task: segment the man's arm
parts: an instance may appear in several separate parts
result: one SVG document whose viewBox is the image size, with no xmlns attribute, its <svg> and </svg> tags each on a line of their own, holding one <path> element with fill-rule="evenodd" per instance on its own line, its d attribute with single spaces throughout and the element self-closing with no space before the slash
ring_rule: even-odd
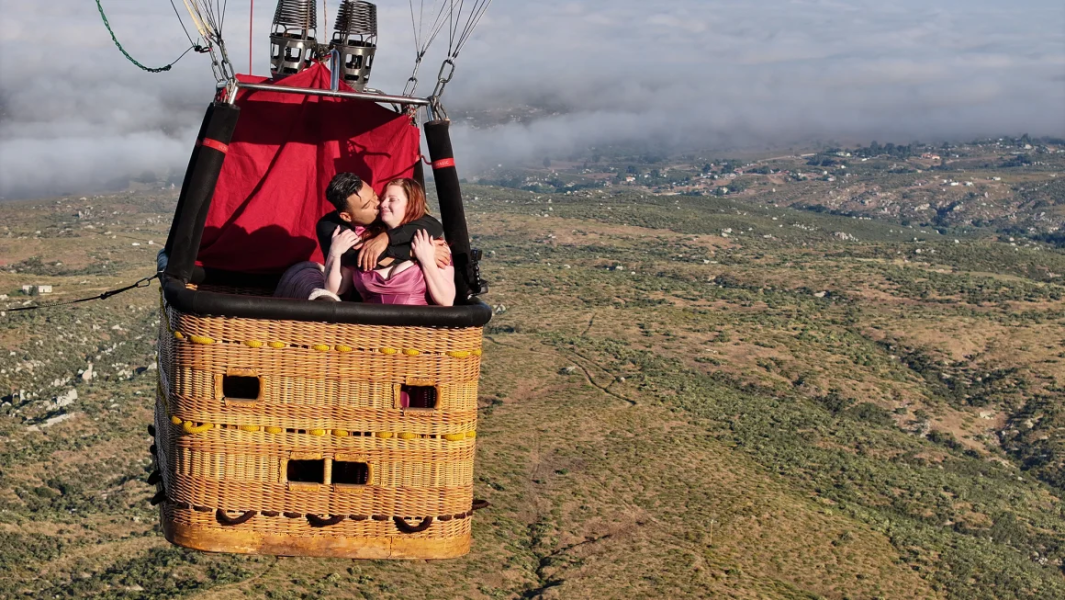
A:
<svg viewBox="0 0 1065 600">
<path fill-rule="evenodd" d="M 328 258 L 332 241 L 332 235 L 337 224 L 332 218 L 336 213 L 328 214 L 319 219 L 316 225 L 316 235 L 322 252 L 323 258 Z"/>
<path fill-rule="evenodd" d="M 430 215 L 426 215 L 421 218 L 399 227 L 388 231 L 389 245 L 384 254 L 385 257 L 391 257 L 401 261 L 412 260 L 411 243 L 417 231 L 424 230 L 435 239 L 443 239 L 444 235 L 441 223 L 435 218 Z"/>
</svg>

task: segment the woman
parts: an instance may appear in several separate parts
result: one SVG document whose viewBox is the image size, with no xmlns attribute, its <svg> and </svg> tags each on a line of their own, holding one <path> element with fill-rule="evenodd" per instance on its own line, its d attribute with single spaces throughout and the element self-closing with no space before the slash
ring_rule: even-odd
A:
<svg viewBox="0 0 1065 600">
<path fill-rule="evenodd" d="M 433 238 L 423 229 L 415 234 L 411 248 L 415 261 L 400 261 L 385 267 L 365 272 L 341 265 L 341 256 L 359 242 L 359 238 L 351 229 L 335 232 L 326 261 L 326 290 L 339 295 L 345 294 L 353 285 L 366 303 L 453 306 L 455 297 L 454 267 L 450 265 L 442 268 L 437 266 Z M 391 181 L 386 186 L 380 200 L 380 221 L 391 230 L 420 219 L 428 213 L 425 193 L 419 184 L 413 180 L 404 178 Z"/>
</svg>

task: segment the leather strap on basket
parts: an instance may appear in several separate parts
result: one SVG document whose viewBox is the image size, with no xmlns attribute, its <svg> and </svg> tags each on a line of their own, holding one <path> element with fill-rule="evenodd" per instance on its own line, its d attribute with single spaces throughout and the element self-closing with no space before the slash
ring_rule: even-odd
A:
<svg viewBox="0 0 1065 600">
<path fill-rule="evenodd" d="M 491 505 L 490 501 L 485 500 L 481 499 L 474 499 L 471 508 L 471 512 L 479 510 L 490 507 Z"/>
<path fill-rule="evenodd" d="M 424 518 L 420 524 L 416 526 L 409 525 L 403 517 L 395 516 L 393 520 L 396 526 L 402 533 L 409 534 L 417 533 L 427 530 L 432 524 L 434 520 L 434 517 L 430 516 Z"/>
<path fill-rule="evenodd" d="M 305 516 L 312 527 L 327 527 L 339 524 L 341 522 L 346 518 L 346 515 L 337 515 L 325 518 L 315 515 L 309 514 Z"/>
<path fill-rule="evenodd" d="M 257 511 L 251 510 L 245 512 L 240 516 L 233 518 L 229 517 L 224 510 L 218 509 L 216 512 L 216 518 L 218 522 L 225 526 L 235 526 L 243 524 L 247 522 L 252 518 L 257 515 Z"/>
<path fill-rule="evenodd" d="M 164 489 L 163 491 L 159 491 L 156 495 L 151 498 L 150 503 L 153 507 L 161 503 L 167 499 L 166 493 Z"/>
</svg>

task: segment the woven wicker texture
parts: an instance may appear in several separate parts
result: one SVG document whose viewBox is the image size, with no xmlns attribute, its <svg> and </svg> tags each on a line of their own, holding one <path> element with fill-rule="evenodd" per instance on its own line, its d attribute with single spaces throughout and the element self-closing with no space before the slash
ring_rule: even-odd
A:
<svg viewBox="0 0 1065 600">
<path fill-rule="evenodd" d="M 155 419 L 157 464 L 161 474 L 161 516 L 168 539 L 179 545 L 213 551 L 369 558 L 447 558 L 464 555 L 469 547 L 482 329 L 371 326 L 207 317 L 185 314 L 163 305 L 159 339 L 159 386 Z M 406 386 L 415 386 L 436 403 L 432 408 L 403 408 Z"/>
</svg>

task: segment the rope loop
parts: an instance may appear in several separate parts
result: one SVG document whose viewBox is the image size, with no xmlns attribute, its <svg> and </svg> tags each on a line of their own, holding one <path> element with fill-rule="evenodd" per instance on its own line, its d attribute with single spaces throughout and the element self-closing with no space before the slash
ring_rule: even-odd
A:
<svg viewBox="0 0 1065 600">
<path fill-rule="evenodd" d="M 191 45 L 188 49 L 172 62 L 164 66 L 155 68 L 146 66 L 135 59 L 127 52 L 118 40 L 105 13 L 100 0 L 96 0 L 97 7 L 102 20 L 114 43 L 120 51 L 130 62 L 144 71 L 151 73 L 160 73 L 170 71 L 173 66 L 191 50 L 196 49 L 200 51 L 195 44 Z"/>
</svg>

